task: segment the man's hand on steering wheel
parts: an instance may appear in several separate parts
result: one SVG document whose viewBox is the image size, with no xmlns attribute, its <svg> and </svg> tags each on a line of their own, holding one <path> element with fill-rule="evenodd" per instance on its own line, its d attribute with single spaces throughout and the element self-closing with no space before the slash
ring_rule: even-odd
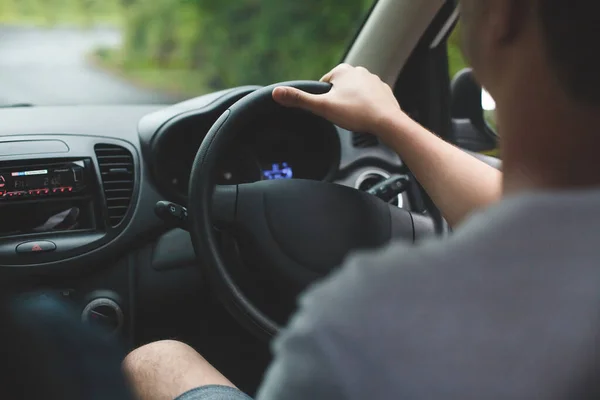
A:
<svg viewBox="0 0 600 400">
<path fill-rule="evenodd" d="M 287 107 L 295 107 L 304 109 L 322 117 L 347 130 L 358 132 L 367 132 L 380 136 L 384 136 L 386 120 L 402 112 L 398 103 L 390 87 L 377 76 L 362 67 L 353 67 L 347 64 L 340 64 L 322 78 L 320 81 L 333 84 L 331 91 L 321 95 L 307 93 L 296 88 L 286 87 L 276 87 L 273 92 L 273 97 L 278 103 Z"/>
</svg>

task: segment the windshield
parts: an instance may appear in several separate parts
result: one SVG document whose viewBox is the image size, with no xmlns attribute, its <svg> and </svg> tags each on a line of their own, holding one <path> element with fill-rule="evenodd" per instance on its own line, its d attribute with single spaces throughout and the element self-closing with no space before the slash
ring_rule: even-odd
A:
<svg viewBox="0 0 600 400">
<path fill-rule="evenodd" d="M 0 105 L 23 104 L 47 105 L 62 104 L 132 104 L 171 103 L 217 90 L 247 84 L 264 85 L 280 81 L 300 79 L 318 79 L 340 61 L 351 39 L 367 13 L 373 0 L 0 0 Z"/>
</svg>

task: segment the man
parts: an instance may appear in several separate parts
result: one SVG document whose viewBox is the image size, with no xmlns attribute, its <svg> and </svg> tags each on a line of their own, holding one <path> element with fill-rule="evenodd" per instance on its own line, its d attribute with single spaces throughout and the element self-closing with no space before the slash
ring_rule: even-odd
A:
<svg viewBox="0 0 600 400">
<path fill-rule="evenodd" d="M 401 111 L 389 88 L 365 69 L 341 65 L 322 78 L 334 85 L 330 93 L 316 97 L 290 88 L 277 88 L 272 96 L 283 105 L 307 109 L 351 130 L 373 132 L 401 155 L 450 223 L 458 227 L 452 237 L 409 248 L 397 244 L 378 252 L 353 256 L 338 273 L 311 289 L 302 298 L 300 310 L 274 344 L 275 357 L 258 394 L 258 399 L 526 399 L 579 399 L 599 395 L 597 379 L 600 289 L 600 213 L 600 132 L 600 61 L 597 55 L 597 30 L 600 25 L 600 2 L 588 0 L 462 0 L 462 16 L 466 54 L 482 84 L 496 100 L 503 158 L 503 175 L 430 134 Z M 248 399 L 190 347 L 176 342 L 160 342 L 140 348 L 128 356 L 123 366 L 140 399 Z"/>
</svg>

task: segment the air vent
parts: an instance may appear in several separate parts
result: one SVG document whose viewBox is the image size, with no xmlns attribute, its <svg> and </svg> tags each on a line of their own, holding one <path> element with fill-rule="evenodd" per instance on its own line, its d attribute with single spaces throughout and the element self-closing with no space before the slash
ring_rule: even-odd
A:
<svg viewBox="0 0 600 400">
<path fill-rule="evenodd" d="M 134 182 L 134 169 L 133 158 L 131 152 L 121 146 L 105 144 L 96 144 L 95 151 L 101 174 L 109 219 L 112 227 L 115 227 L 122 222 L 129 208 L 133 194 Z"/>
<path fill-rule="evenodd" d="M 378 146 L 379 142 L 376 136 L 368 133 L 360 133 L 354 132 L 352 135 L 352 142 L 354 147 L 363 148 L 373 147 Z"/>
</svg>

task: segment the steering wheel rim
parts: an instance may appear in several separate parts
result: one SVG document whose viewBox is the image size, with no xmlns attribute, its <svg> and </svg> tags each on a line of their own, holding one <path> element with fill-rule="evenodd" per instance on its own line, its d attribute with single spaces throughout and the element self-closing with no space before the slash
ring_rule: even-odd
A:
<svg viewBox="0 0 600 400">
<path fill-rule="evenodd" d="M 214 187 L 212 174 L 217 163 L 220 151 L 233 139 L 219 133 L 231 114 L 256 104 L 262 105 L 262 113 L 280 107 L 272 98 L 272 92 L 275 87 L 282 86 L 291 86 L 312 94 L 325 94 L 332 88 L 330 84 L 312 81 L 292 81 L 272 85 L 255 91 L 241 99 L 224 112 L 211 128 L 202 143 L 195 158 L 190 177 L 189 192 L 189 204 L 205 205 L 201 207 L 190 207 L 189 211 L 191 224 L 190 232 L 195 251 L 203 263 L 213 263 L 212 267 L 205 268 L 207 276 L 221 302 L 245 327 L 259 336 L 265 338 L 273 337 L 279 330 L 279 325 L 250 302 L 236 283 L 227 268 L 219 247 L 211 221 L 211 206 Z"/>
<path fill-rule="evenodd" d="M 287 111 L 284 107 L 276 103 L 272 97 L 273 88 L 280 86 L 289 86 L 314 94 L 324 94 L 330 90 L 331 84 L 311 81 L 291 81 L 272 85 L 258 90 L 241 99 L 222 114 L 210 130 L 198 150 L 190 176 L 188 209 L 190 231 L 195 252 L 212 288 L 223 305 L 243 326 L 260 338 L 268 340 L 279 332 L 279 324 L 253 304 L 243 292 L 231 274 L 223 257 L 214 227 L 216 222 L 235 227 L 252 236 L 257 252 L 267 256 L 265 265 L 272 265 L 273 279 L 295 293 L 340 265 L 348 252 L 360 248 L 376 248 L 388 243 L 393 237 L 414 241 L 422 221 L 409 211 L 392 206 L 366 193 L 344 186 L 320 181 L 292 180 L 265 181 L 235 186 L 215 186 L 214 172 L 221 154 L 237 133 L 259 118 Z"/>
</svg>

